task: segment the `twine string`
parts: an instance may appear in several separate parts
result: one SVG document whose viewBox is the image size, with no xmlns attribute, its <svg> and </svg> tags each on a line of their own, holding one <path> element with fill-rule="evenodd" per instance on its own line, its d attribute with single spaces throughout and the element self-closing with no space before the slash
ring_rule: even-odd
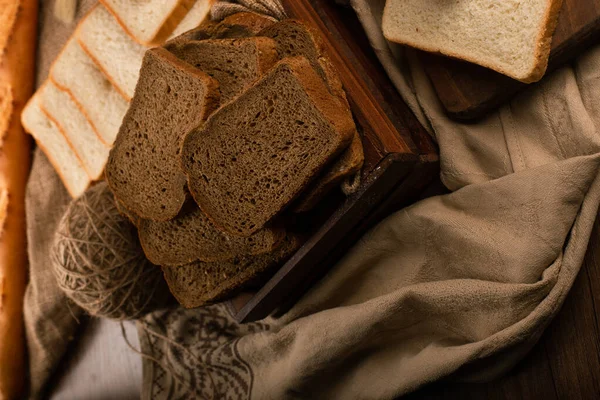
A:
<svg viewBox="0 0 600 400">
<path fill-rule="evenodd" d="M 104 183 L 90 188 L 84 195 L 72 203 L 64 216 L 56 233 L 52 260 L 58 284 L 68 297 L 92 315 L 103 316 L 119 320 L 136 318 L 146 313 L 167 297 L 168 292 L 160 268 L 151 264 L 144 256 L 135 229 L 127 219 L 119 214 L 112 195 Z"/>
</svg>

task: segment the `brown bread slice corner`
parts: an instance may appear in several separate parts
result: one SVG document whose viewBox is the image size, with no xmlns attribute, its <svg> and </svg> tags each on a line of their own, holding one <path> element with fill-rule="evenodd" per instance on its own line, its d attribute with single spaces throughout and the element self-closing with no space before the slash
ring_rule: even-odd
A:
<svg viewBox="0 0 600 400">
<path fill-rule="evenodd" d="M 338 186 L 346 179 L 360 172 L 364 162 L 364 153 L 361 136 L 356 128 L 350 145 L 331 166 L 326 169 L 304 193 L 299 198 L 293 208 L 294 213 L 305 212 L 309 211 L 315 207 L 325 195 Z M 326 57 L 320 57 L 318 61 L 327 80 L 332 91 L 343 105 L 352 118 L 350 108 L 341 82 L 331 62 Z"/>
<path fill-rule="evenodd" d="M 220 301 L 230 297 L 243 290 L 249 284 L 261 280 L 275 269 L 280 266 L 299 249 L 302 243 L 298 237 L 289 235 L 276 250 L 271 253 L 255 256 L 237 258 L 229 261 L 209 263 L 197 262 L 177 267 L 162 267 L 164 275 L 171 292 L 181 305 L 187 308 L 193 308 Z"/>
<path fill-rule="evenodd" d="M 209 20 L 204 22 L 196 28 L 190 30 L 168 41 L 164 46 L 169 50 L 175 45 L 179 45 L 185 42 L 212 39 L 223 39 L 244 38 L 253 36 L 269 26 L 273 25 L 277 22 L 275 19 L 257 14 L 248 12 L 240 12 L 227 17 L 219 22 Z"/>
<path fill-rule="evenodd" d="M 212 38 L 237 38 L 253 36 L 257 34 L 264 29 L 278 22 L 274 18 L 249 12 L 241 12 L 232 15 L 225 18 L 212 29 L 211 34 Z"/>
<path fill-rule="evenodd" d="M 153 264 L 167 266 L 178 266 L 187 264 L 197 261 L 210 262 L 230 260 L 237 257 L 262 254 L 271 252 L 280 245 L 285 236 L 285 229 L 275 228 L 266 228 L 246 238 L 231 236 L 217 229 L 191 198 L 186 203 L 178 216 L 171 221 L 159 222 L 144 220 L 139 223 L 138 228 L 140 242 L 147 257 Z"/>
<path fill-rule="evenodd" d="M 134 213 L 127 209 L 124 204 L 115 197 L 114 196 L 117 211 L 123 216 L 127 218 L 134 226 L 138 227 L 143 220 L 138 216 Z"/>
<path fill-rule="evenodd" d="M 345 107 L 347 112 L 351 113 L 349 103 L 335 67 L 325 55 L 324 45 L 319 34 L 303 22 L 298 20 L 288 19 L 272 25 L 262 31 L 257 35 L 269 37 L 275 40 L 277 44 L 277 50 L 281 58 L 293 56 L 305 56 L 326 83 L 331 92 Z M 300 197 L 292 211 L 297 212 L 305 212 L 311 209 L 328 193 L 345 179 L 355 174 L 361 169 L 364 162 L 364 154 L 360 134 L 355 129 L 353 141 L 349 147 L 334 164 L 329 167 Z"/>
<path fill-rule="evenodd" d="M 211 33 L 218 23 L 210 20 L 206 20 L 197 27 L 187 31 L 167 41 L 163 46 L 166 49 L 170 51 L 172 47 L 180 45 L 193 40 L 204 40 L 211 39 Z"/>
<path fill-rule="evenodd" d="M 112 191 L 125 208 L 143 219 L 166 220 L 174 218 L 179 212 L 186 198 L 186 179 L 179 167 L 179 156 L 181 140 L 187 132 L 201 124 L 218 105 L 219 94 L 217 81 L 209 76 L 177 58 L 161 47 L 146 51 L 134 97 L 124 118 L 106 167 L 106 179 Z"/>
<path fill-rule="evenodd" d="M 331 167 L 327 168 L 324 174 L 320 175 L 318 179 L 302 194 L 293 207 L 293 211 L 297 213 L 306 212 L 311 210 L 333 189 L 341 184 L 343 180 L 352 175 L 357 173 L 362 167 L 364 160 L 364 155 L 360 134 L 356 133 L 355 134 L 350 145 L 334 163 Z"/>
<path fill-rule="evenodd" d="M 265 37 L 254 37 L 239 39 L 222 39 L 198 41 L 191 41 L 170 47 L 170 51 L 184 61 L 196 67 L 215 79 L 219 82 L 222 104 L 231 100 L 257 80 L 278 61 L 275 41 Z"/>
<path fill-rule="evenodd" d="M 248 236 L 261 229 L 292 202 L 328 164 L 334 160 L 350 144 L 356 128 L 351 117 L 331 94 L 323 81 L 304 57 L 290 57 L 281 61 L 253 86 L 234 100 L 218 109 L 203 126 L 193 130 L 186 136 L 182 149 L 182 166 L 187 176 L 190 191 L 201 208 L 218 227 L 234 235 Z"/>
</svg>

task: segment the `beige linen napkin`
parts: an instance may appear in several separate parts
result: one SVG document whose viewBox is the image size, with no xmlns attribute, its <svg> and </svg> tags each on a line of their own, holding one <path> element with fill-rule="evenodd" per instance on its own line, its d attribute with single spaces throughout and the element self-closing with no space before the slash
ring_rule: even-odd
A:
<svg viewBox="0 0 600 400">
<path fill-rule="evenodd" d="M 353 4 L 382 63 L 405 99 L 440 145 L 443 182 L 455 193 L 423 201 L 389 217 L 364 237 L 294 308 L 280 318 L 270 318 L 255 324 L 237 325 L 222 304 L 195 310 L 177 310 L 154 313 L 140 322 L 140 339 L 144 350 L 161 362 L 146 360 L 143 398 L 185 398 L 189 397 L 275 399 L 299 398 L 322 399 L 392 399 L 427 383 L 445 377 L 462 380 L 490 379 L 508 370 L 532 347 L 561 306 L 581 266 L 600 201 L 600 72 L 600 47 L 593 48 L 569 66 L 556 72 L 477 124 L 455 124 L 446 117 L 415 54 L 385 41 L 379 28 L 384 0 L 353 0 Z"/>
</svg>

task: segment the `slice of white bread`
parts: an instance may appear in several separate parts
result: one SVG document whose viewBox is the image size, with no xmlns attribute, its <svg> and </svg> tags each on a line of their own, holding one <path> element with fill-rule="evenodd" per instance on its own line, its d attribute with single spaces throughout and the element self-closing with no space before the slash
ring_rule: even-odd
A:
<svg viewBox="0 0 600 400">
<path fill-rule="evenodd" d="M 40 106 L 42 110 L 51 121 L 54 122 L 61 132 L 67 139 L 82 162 L 84 168 L 92 180 L 97 180 L 102 176 L 109 152 L 109 147 L 103 144 L 84 115 L 68 93 L 60 89 L 49 80 L 45 85 L 41 97 L 41 102 Z"/>
<path fill-rule="evenodd" d="M 79 43 L 83 49 L 98 66 L 121 94 L 129 101 L 133 96 L 144 54 L 146 48 L 133 40 L 121 27 L 114 17 L 103 6 L 99 5 L 92 10 L 80 24 L 75 34 Z"/>
<path fill-rule="evenodd" d="M 175 29 L 170 36 L 169 39 L 171 39 L 181 34 L 197 27 L 202 23 L 207 16 L 210 11 L 210 9 L 214 2 L 214 0 L 196 0 L 195 4 L 180 23 Z"/>
<path fill-rule="evenodd" d="M 76 40 L 71 39 L 51 67 L 50 78 L 58 87 L 69 92 L 100 138 L 106 145 L 112 145 L 118 132 L 120 125 L 128 107 L 128 103 L 115 89 L 95 64 L 82 49 Z"/>
<path fill-rule="evenodd" d="M 563 0 L 393 0 L 387 0 L 382 21 L 384 36 L 391 41 L 465 60 L 490 68 L 520 81 L 528 83 L 537 81 L 542 78 L 546 70 L 551 47 L 552 38 Z"/>
<path fill-rule="evenodd" d="M 101 2 L 116 18 L 123 27 L 135 40 L 144 45 L 150 46 L 162 44 L 170 35 L 184 18 L 195 3 L 195 0 L 101 0 Z"/>
<path fill-rule="evenodd" d="M 40 108 L 40 97 L 44 89 L 40 88 L 35 96 L 30 99 L 21 116 L 21 122 L 26 131 L 30 133 L 34 138 L 39 146 L 53 165 L 71 196 L 75 198 L 79 197 L 86 189 L 90 183 L 90 179 L 77 156 L 66 139 L 55 124 L 47 118 Z"/>
</svg>

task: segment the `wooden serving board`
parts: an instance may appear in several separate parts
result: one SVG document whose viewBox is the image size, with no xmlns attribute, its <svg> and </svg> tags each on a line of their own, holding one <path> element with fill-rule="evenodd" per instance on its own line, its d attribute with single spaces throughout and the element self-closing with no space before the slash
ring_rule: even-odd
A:
<svg viewBox="0 0 600 400">
<path fill-rule="evenodd" d="M 337 69 L 346 90 L 359 131 L 362 136 L 365 153 L 365 164 L 362 175 L 362 183 L 358 192 L 346 199 L 340 194 L 332 196 L 311 215 L 298 218 L 297 225 L 305 225 L 310 232 L 310 236 L 304 246 L 263 286 L 255 292 L 239 296 L 230 305 L 238 321 L 243 322 L 264 318 L 275 310 L 283 311 L 296 302 L 309 287 L 324 274 L 365 231 L 391 211 L 414 200 L 439 172 L 437 149 L 426 132 L 401 98 L 378 61 L 369 44 L 360 24 L 353 11 L 336 5 L 333 1 L 311 0 L 285 0 L 284 5 L 289 16 L 305 21 L 321 32 L 330 58 Z"/>
<path fill-rule="evenodd" d="M 496 72 L 474 64 L 428 53 L 422 53 L 422 59 L 427 73 L 443 105 L 450 116 L 458 120 L 469 120 L 479 118 L 508 100 L 516 93 L 529 85 L 514 80 Z M 580 54 L 591 45 L 598 42 L 600 38 L 600 0 L 564 0 L 557 27 L 553 39 L 548 71 L 558 68 Z"/>
</svg>

